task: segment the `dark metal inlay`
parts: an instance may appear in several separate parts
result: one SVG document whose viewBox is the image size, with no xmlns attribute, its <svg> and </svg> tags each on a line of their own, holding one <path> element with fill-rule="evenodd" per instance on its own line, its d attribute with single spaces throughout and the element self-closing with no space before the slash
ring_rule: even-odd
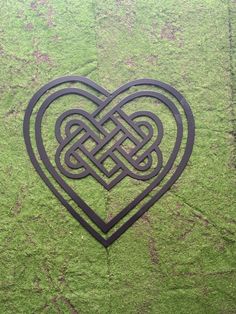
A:
<svg viewBox="0 0 236 314">
<path fill-rule="evenodd" d="M 29 156 L 36 170 L 47 185 L 55 195 L 73 216 L 100 242 L 106 247 L 112 243 L 126 230 L 164 194 L 169 189 L 182 173 L 191 154 L 194 141 L 194 119 L 190 107 L 181 94 L 169 85 L 152 79 L 142 79 L 125 84 L 111 94 L 87 78 L 74 76 L 60 78 L 45 85 L 31 99 L 26 111 L 24 121 L 24 137 Z M 108 105 L 118 96 L 133 86 L 154 86 L 166 92 L 176 99 L 183 110 L 187 123 L 187 138 L 184 152 L 178 166 L 169 179 L 152 198 L 148 201 L 120 227 L 110 236 L 106 239 L 98 232 L 82 217 L 74 209 L 51 182 L 37 160 L 32 144 L 30 123 L 33 111 L 40 98 L 45 95 L 48 90 L 65 83 L 80 82 L 106 97 L 104 101 L 98 97 L 85 90 L 77 88 L 65 88 L 57 91 L 46 98 L 36 113 L 35 126 L 35 135 L 37 151 L 44 165 L 59 185 L 84 212 L 87 216 L 103 233 L 107 233 L 123 218 L 143 200 L 155 187 L 159 185 L 171 169 L 175 161 L 181 145 L 183 136 L 183 125 L 181 113 L 171 99 L 161 93 L 150 90 L 137 91 L 124 98 L 109 110 L 103 114 Z M 139 180 L 146 181 L 152 178 L 150 185 L 137 197 L 107 223 L 89 206 L 80 197 L 66 182 L 63 177 L 80 180 L 89 175 L 93 176 L 108 192 L 127 176 Z M 78 108 L 65 111 L 57 118 L 55 126 L 55 134 L 58 144 L 55 154 L 55 168 L 49 158 L 43 142 L 42 131 L 42 120 L 48 108 L 58 99 L 72 94 L 81 96 L 93 102 L 96 106 L 95 112 L 90 113 Z M 176 123 L 176 133 L 175 144 L 167 162 L 163 166 L 163 156 L 159 146 L 162 142 L 164 129 L 162 122 L 158 116 L 147 110 L 138 111 L 129 115 L 123 110 L 124 106 L 138 98 L 147 97 L 153 98 L 162 103 L 169 109 Z M 128 141 L 132 144 L 132 148 L 127 151 L 124 144 Z M 111 169 L 107 169 L 105 165 L 107 159 L 112 165 Z M 87 146 L 88 141 L 94 144 L 92 148 Z M 110 129 L 106 127 L 108 123 L 113 126 Z M 154 132 L 153 125 L 155 126 L 157 132 Z"/>
</svg>

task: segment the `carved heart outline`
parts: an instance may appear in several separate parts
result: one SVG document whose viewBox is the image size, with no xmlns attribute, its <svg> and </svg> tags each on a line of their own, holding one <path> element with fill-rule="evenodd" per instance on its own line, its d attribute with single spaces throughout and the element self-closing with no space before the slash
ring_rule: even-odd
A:
<svg viewBox="0 0 236 314">
<path fill-rule="evenodd" d="M 141 79 L 130 82 L 123 85 L 111 94 L 103 88 L 87 78 L 78 76 L 67 76 L 52 81 L 42 87 L 31 99 L 25 113 L 23 128 L 24 137 L 27 151 L 31 161 L 35 169 L 48 187 L 66 208 L 75 219 L 97 240 L 106 247 L 113 243 L 117 239 L 159 199 L 163 196 L 179 177 L 186 166 L 192 152 L 194 142 L 195 130 L 194 118 L 190 107 L 185 99 L 176 89 L 165 83 L 151 79 Z M 153 85 L 166 91 L 176 98 L 183 109 L 187 122 L 187 131 L 188 135 L 184 153 L 180 162 L 174 173 L 158 192 L 118 229 L 111 236 L 106 239 L 97 232 L 84 218 L 80 216 L 57 190 L 46 175 L 38 162 L 31 143 L 30 132 L 30 119 L 34 108 L 40 98 L 49 90 L 64 83 L 78 82 L 82 83 L 97 91 L 108 98 L 104 101 L 85 91 L 81 90 L 86 94 L 87 98 L 93 98 L 94 102 L 99 102 L 97 113 L 110 103 L 116 96 L 134 86 L 145 85 Z M 152 91 L 141 91 L 130 95 L 121 101 L 128 102 L 135 97 L 150 96 L 160 100 L 169 107 L 174 106 L 174 110 L 172 113 L 179 127 L 177 132 L 181 132 L 177 136 L 175 146 L 169 159 L 166 165 L 166 169 L 161 172 L 162 175 L 158 177 L 158 180 L 154 180 L 136 199 L 122 210 L 112 219 L 107 224 L 75 193 L 73 192 L 78 205 L 97 226 L 105 233 L 106 233 L 117 223 L 160 183 L 169 171 L 173 164 L 177 155 L 175 149 L 179 150 L 182 138 L 182 121 L 180 113 L 173 103 L 163 95 Z M 39 151 L 42 149 L 40 142 L 41 131 L 39 126 L 35 125 L 36 140 Z M 68 191 L 64 189 L 60 176 L 59 181 L 52 173 L 52 169 L 45 164 L 45 156 L 40 155 L 42 160 L 47 169 L 66 192 Z M 79 89 L 67 88 L 68 95 Z M 50 105 L 53 95 L 50 95 L 45 101 Z M 59 98 L 63 93 L 63 89 L 55 93 Z"/>
</svg>

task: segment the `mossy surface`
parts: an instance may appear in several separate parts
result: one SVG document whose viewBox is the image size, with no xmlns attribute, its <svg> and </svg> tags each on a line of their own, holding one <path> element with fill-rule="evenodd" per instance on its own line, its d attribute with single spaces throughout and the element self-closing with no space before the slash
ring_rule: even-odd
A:
<svg viewBox="0 0 236 314">
<path fill-rule="evenodd" d="M 210 0 L 136 0 L 66 1 L 56 0 L 12 1 L 1 1 L 0 20 L 0 79 L 0 214 L 0 314 L 27 313 L 99 313 L 210 314 L 236 313 L 236 200 L 235 177 L 236 136 L 235 121 L 236 89 L 236 1 Z M 183 175 L 167 193 L 113 245 L 106 250 L 78 224 L 46 187 L 35 171 L 26 152 L 22 131 L 24 112 L 33 93 L 50 80 L 63 75 L 85 75 L 110 91 L 131 80 L 146 77 L 153 78 L 171 84 L 183 94 L 190 104 L 196 120 L 196 141 L 191 159 Z M 121 207 L 128 194 L 129 181 L 125 180 L 111 197 L 88 178 L 89 194 L 81 182 L 81 194 L 88 197 L 91 206 L 95 206 L 102 217 L 107 220 L 113 213 L 112 209 Z"/>
</svg>

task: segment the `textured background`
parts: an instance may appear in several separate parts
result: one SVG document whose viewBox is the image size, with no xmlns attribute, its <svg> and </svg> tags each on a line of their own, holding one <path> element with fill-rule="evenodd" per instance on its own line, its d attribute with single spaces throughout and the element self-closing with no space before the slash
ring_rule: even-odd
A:
<svg viewBox="0 0 236 314">
<path fill-rule="evenodd" d="M 236 260 L 235 149 L 234 106 L 236 102 L 236 36 L 236 1 L 212 0 L 113 0 L 87 1 L 38 0 L 32 1 L 1 1 L 0 21 L 0 135 L 0 313 L 186 313 L 236 313 Z M 85 75 L 111 91 L 132 79 L 150 77 L 169 83 L 182 92 L 192 107 L 196 120 L 196 143 L 190 163 L 185 172 L 175 185 L 158 203 L 116 242 L 107 250 L 95 241 L 66 211 L 46 187 L 33 168 L 26 153 L 22 133 L 24 111 L 31 96 L 39 87 L 54 78 L 70 74 Z"/>
</svg>

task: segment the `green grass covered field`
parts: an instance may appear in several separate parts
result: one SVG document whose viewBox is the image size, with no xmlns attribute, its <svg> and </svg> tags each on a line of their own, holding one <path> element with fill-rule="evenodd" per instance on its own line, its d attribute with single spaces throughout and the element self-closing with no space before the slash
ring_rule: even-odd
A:
<svg viewBox="0 0 236 314">
<path fill-rule="evenodd" d="M 56 313 L 147 314 L 236 314 L 236 309 L 236 132 L 236 0 L 114 0 L 7 0 L 0 2 L 0 314 Z M 23 135 L 23 122 L 25 110 L 31 97 L 41 86 L 54 79 L 65 75 L 83 75 L 96 82 L 111 92 L 126 82 L 145 77 L 156 79 L 170 84 L 182 93 L 191 106 L 196 121 L 196 137 L 192 156 L 183 174 L 170 190 L 112 245 L 106 249 L 87 232 L 71 216 L 41 180 L 30 162 L 25 146 Z M 90 177 L 78 185 L 79 192 L 106 222 L 123 207 L 143 187 L 131 184 L 131 179 L 125 180 L 110 194 Z M 47 126 L 54 124 L 56 111 L 76 101 L 72 96 L 71 103 L 60 102 L 47 118 Z M 56 145 L 51 132 L 48 143 L 48 150 L 52 152 Z M 84 110 L 91 110 L 89 103 L 83 103 Z"/>
</svg>

